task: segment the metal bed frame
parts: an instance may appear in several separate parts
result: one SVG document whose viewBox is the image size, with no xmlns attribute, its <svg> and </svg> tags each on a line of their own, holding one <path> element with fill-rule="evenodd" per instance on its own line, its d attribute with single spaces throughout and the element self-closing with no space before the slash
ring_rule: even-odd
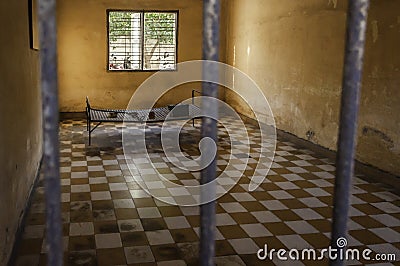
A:
<svg viewBox="0 0 400 266">
<path fill-rule="evenodd" d="M 201 115 L 199 107 L 194 104 L 194 97 L 195 93 L 202 94 L 198 91 L 192 89 L 192 104 L 187 104 L 171 105 L 149 109 L 137 109 L 133 110 L 113 109 L 103 109 L 91 107 L 88 96 L 86 98 L 86 119 L 89 143 L 91 146 L 91 133 L 100 125 L 104 122 L 110 122 L 119 123 L 123 122 L 138 123 L 154 123 L 166 121 L 183 120 L 189 119 L 192 120 L 192 125 L 194 128 L 194 120 Z M 92 123 L 96 123 L 94 127 L 92 127 Z"/>
</svg>

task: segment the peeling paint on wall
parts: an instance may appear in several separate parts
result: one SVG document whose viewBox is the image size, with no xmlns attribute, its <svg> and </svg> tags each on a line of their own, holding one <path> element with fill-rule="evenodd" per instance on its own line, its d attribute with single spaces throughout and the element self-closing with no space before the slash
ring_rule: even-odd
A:
<svg viewBox="0 0 400 266">
<path fill-rule="evenodd" d="M 306 133 L 307 140 L 311 141 L 315 134 L 315 132 L 310 129 L 310 131 L 309 129 Z"/>
<path fill-rule="evenodd" d="M 379 72 L 380 74 L 378 66 L 373 66 L 373 68 L 371 72 L 371 77 L 374 78 L 378 79 L 379 77 Z"/>
<path fill-rule="evenodd" d="M 376 42 L 378 39 L 379 32 L 378 25 L 378 21 L 374 20 L 371 23 L 372 29 L 373 43 L 377 43 Z"/>
<path fill-rule="evenodd" d="M 329 0 L 328 5 L 332 5 L 331 4 L 334 6 L 332 7 L 336 9 L 338 0 Z"/>
</svg>

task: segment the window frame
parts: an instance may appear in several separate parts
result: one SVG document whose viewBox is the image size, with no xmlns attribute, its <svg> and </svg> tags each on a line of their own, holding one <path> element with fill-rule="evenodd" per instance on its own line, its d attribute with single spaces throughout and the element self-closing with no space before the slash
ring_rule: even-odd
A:
<svg viewBox="0 0 400 266">
<path fill-rule="evenodd" d="M 124 72 L 156 72 L 161 71 L 170 72 L 174 72 L 178 70 L 178 50 L 179 28 L 179 10 L 146 10 L 124 9 L 106 9 L 106 29 L 107 33 L 106 44 L 106 58 L 107 56 L 106 72 L 115 72 L 119 73 Z M 110 39 L 109 24 L 109 13 L 112 12 L 130 12 L 141 13 L 141 37 L 142 35 L 141 42 L 141 52 L 142 62 L 141 69 L 119 69 L 111 70 L 109 69 L 110 63 L 110 44 L 109 37 Z M 143 32 L 144 26 L 144 13 L 151 13 L 153 12 L 162 13 L 176 13 L 175 38 L 176 38 L 175 43 L 175 69 L 143 69 L 144 61 L 143 63 L 144 51 L 144 30 Z"/>
</svg>

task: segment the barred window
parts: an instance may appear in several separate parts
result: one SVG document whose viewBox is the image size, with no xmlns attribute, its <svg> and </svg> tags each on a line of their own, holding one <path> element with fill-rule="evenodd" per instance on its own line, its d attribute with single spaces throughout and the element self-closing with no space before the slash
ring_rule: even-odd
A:
<svg viewBox="0 0 400 266">
<path fill-rule="evenodd" d="M 108 70 L 113 71 L 152 70 L 176 70 L 177 40 L 177 27 L 178 11 L 171 12 L 157 11 L 146 12 L 140 11 L 125 11 L 109 10 L 108 15 Z"/>
</svg>

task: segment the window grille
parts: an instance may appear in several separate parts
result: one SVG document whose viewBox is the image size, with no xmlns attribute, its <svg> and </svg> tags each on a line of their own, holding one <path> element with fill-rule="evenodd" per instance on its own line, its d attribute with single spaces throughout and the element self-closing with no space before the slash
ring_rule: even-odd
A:
<svg viewBox="0 0 400 266">
<path fill-rule="evenodd" d="M 178 11 L 169 12 L 157 11 L 146 12 L 130 11 L 108 11 L 108 70 L 113 71 L 152 70 L 176 70 L 177 38 L 177 27 Z"/>
</svg>

